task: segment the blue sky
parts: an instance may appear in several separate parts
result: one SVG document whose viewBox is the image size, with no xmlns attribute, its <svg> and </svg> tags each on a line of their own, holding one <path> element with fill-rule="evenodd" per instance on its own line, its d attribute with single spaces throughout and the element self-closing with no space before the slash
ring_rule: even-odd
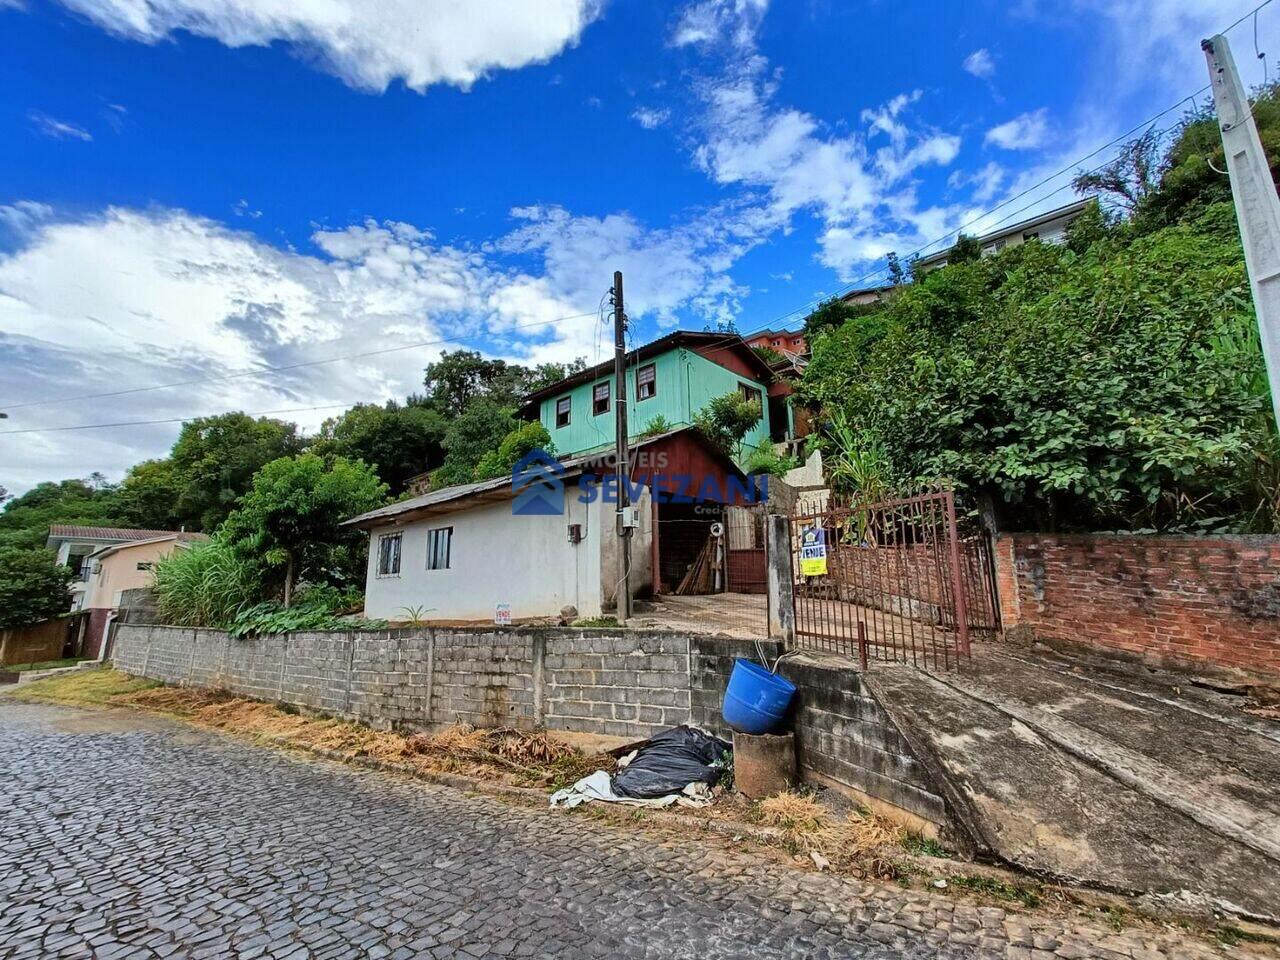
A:
<svg viewBox="0 0 1280 960">
<path fill-rule="evenodd" d="M 974 220 L 978 231 L 1021 209 L 1028 214 L 1072 200 L 1064 176 L 989 217 L 983 213 L 1206 83 L 1198 40 L 1252 8 L 1251 0 L 1104 0 L 838 3 L 833 0 L 701 0 L 665 5 L 634 0 L 497 0 L 430 4 L 390 0 L 0 0 L 0 403 L 6 431 L 200 415 L 224 410 L 277 411 L 311 429 L 342 405 L 405 395 L 439 351 L 464 345 L 520 361 L 602 356 L 608 345 L 595 313 L 614 269 L 624 270 L 635 339 L 732 319 L 743 331 L 801 318 L 808 305 L 882 267 L 887 250 L 905 254 Z M 0 483 L 12 490 L 97 469 L 118 478 L 131 462 L 166 452 L 176 425 L 0 435 Z M 447 338 L 450 342 L 266 375 L 253 370 Z M 1262 79 L 1248 21 L 1230 35 L 1247 79 Z M 1277 37 L 1280 15 L 1269 8 L 1258 18 L 1261 49 Z M 137 389 L 123 396 L 71 401 L 80 395 Z M 223 377 L 155 391 L 153 385 Z"/>
</svg>

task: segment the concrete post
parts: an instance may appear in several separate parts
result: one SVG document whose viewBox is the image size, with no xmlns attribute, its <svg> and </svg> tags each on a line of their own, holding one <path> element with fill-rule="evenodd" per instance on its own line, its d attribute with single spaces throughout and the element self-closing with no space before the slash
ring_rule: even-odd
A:
<svg viewBox="0 0 1280 960">
<path fill-rule="evenodd" d="M 534 726 L 540 728 L 545 725 L 545 675 L 546 637 L 544 633 L 540 631 L 534 634 L 531 641 L 533 713 Z"/>
<path fill-rule="evenodd" d="M 1249 102 L 1225 37 L 1218 35 L 1202 43 L 1207 62 L 1253 298 L 1272 399 L 1273 413 L 1280 424 L 1280 202 Z"/>
<path fill-rule="evenodd" d="M 770 515 L 767 519 L 766 553 L 769 638 L 790 645 L 794 643 L 795 635 L 794 591 L 791 525 L 788 516 Z"/>
</svg>

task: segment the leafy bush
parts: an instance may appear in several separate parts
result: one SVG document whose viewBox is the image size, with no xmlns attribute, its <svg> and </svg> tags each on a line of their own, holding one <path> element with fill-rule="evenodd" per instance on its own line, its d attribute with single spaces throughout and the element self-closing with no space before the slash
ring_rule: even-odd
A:
<svg viewBox="0 0 1280 960">
<path fill-rule="evenodd" d="M 51 551 L 10 548 L 0 548 L 0 628 L 20 627 L 44 621 L 69 610 L 71 597 L 69 587 L 73 575 L 69 568 L 56 562 L 56 557 Z"/>
<path fill-rule="evenodd" d="M 658 436 L 668 432 L 674 429 L 675 425 L 662 415 L 658 414 L 651 418 L 646 424 L 644 428 L 639 435 L 642 438 L 648 438 Z"/>
<path fill-rule="evenodd" d="M 248 636 L 277 634 L 302 630 L 336 630 L 381 629 L 387 626 L 387 621 L 350 617 L 339 617 L 328 603 L 318 599 L 308 603 L 298 603 L 287 608 L 275 601 L 264 602 L 247 608 L 239 612 L 229 625 L 229 635 L 239 640 Z"/>
<path fill-rule="evenodd" d="M 229 623 L 244 609 L 260 599 L 260 583 L 256 566 L 250 561 L 238 556 L 228 544 L 216 539 L 177 550 L 156 562 L 153 573 L 158 612 L 164 623 L 195 627 L 217 627 Z"/>
<path fill-rule="evenodd" d="M 806 398 L 823 406 L 830 422 L 859 425 L 845 437 L 828 428 L 826 442 L 857 471 L 859 456 L 884 461 L 875 468 L 895 482 L 949 477 L 967 491 L 993 494 L 1009 525 L 1050 529 L 1251 528 L 1258 511 L 1259 452 L 1266 446 L 1264 398 L 1251 386 L 1261 374 L 1261 351 L 1238 341 L 1255 325 L 1239 243 L 1225 243 L 1215 224 L 1197 222 L 1134 237 L 1102 238 L 1082 252 L 1035 242 L 929 273 L 888 303 L 878 318 L 885 331 L 873 338 L 855 321 L 819 339 L 802 385 Z"/>
<path fill-rule="evenodd" d="M 694 424 L 709 442 L 728 456 L 738 458 L 743 438 L 762 418 L 762 403 L 746 399 L 741 393 L 735 391 L 713 398 L 704 409 L 694 415 Z"/>
<path fill-rule="evenodd" d="M 744 472 L 750 475 L 765 474 L 779 478 L 801 465 L 800 460 L 793 456 L 778 453 L 772 443 L 765 442 L 747 452 L 743 467 Z"/>
</svg>

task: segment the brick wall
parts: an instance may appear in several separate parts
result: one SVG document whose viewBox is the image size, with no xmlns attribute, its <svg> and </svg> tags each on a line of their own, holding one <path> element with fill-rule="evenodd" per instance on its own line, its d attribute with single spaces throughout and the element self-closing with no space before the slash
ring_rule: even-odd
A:
<svg viewBox="0 0 1280 960">
<path fill-rule="evenodd" d="M 358 632 L 306 632 L 239 640 L 216 631 L 127 623 L 118 626 L 113 653 L 117 669 L 173 683 L 223 689 L 240 695 L 305 707 L 387 728 L 428 729 L 457 722 L 486 726 L 534 727 L 639 738 L 687 721 L 728 738 L 720 705 L 735 658 L 756 656 L 751 641 L 653 631 L 452 628 Z M 847 663 L 826 666 L 808 658 L 783 661 L 780 671 L 798 685 L 796 721 L 798 755 L 804 775 L 887 803 L 933 823 L 942 823 L 943 807 L 886 715 Z M 771 659 L 781 652 L 775 643 L 763 644 Z"/>
<path fill-rule="evenodd" d="M 1195 669 L 1230 668 L 1257 674 L 1280 675 L 1280 536 L 1205 537 L 1014 534 L 1001 536 L 996 543 L 998 590 L 1005 629 L 1026 627 L 1039 639 L 1082 644 L 1154 663 Z"/>
</svg>

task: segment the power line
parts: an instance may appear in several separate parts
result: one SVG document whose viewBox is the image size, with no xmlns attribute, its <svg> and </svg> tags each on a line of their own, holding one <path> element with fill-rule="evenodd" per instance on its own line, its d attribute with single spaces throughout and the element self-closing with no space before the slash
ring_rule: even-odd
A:
<svg viewBox="0 0 1280 960">
<path fill-rule="evenodd" d="M 0 402 L 0 406 L 9 411 L 50 404 L 116 397 L 177 387 L 228 381 L 359 359 L 465 340 L 473 338 L 474 334 L 461 335 L 411 343 L 373 350 L 341 355 L 319 360 L 305 361 L 277 366 L 264 366 L 253 370 L 219 376 L 194 378 L 189 380 L 131 388 L 115 391 L 12 403 Z M 515 324 L 511 329 L 524 329 L 589 317 L 594 313 L 583 313 L 575 315 L 522 324 Z"/>
<path fill-rule="evenodd" d="M 1273 0 L 1264 0 L 1230 25 L 1217 33 L 1221 34 L 1225 34 L 1229 32 L 1249 18 L 1256 15 L 1258 11 L 1264 8 L 1270 4 Z"/>
<path fill-rule="evenodd" d="M 181 417 L 108 423 L 22 429 L 18 430 L 0 431 L 0 436 L 40 433 L 88 430 L 148 425 L 179 423 L 197 419 L 202 415 L 190 415 Z M 343 408 L 350 407 L 362 401 L 306 407 L 290 408 L 249 412 L 244 412 L 246 416 L 261 416 Z M 219 414 L 210 414 L 204 416 L 215 416 Z"/>
</svg>

